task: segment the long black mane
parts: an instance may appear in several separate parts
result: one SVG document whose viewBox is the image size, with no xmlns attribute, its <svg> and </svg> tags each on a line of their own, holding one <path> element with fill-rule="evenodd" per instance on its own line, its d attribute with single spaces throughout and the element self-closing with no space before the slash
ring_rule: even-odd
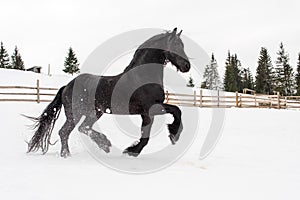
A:
<svg viewBox="0 0 300 200">
<path fill-rule="evenodd" d="M 162 46 L 161 40 L 164 40 L 168 34 L 171 34 L 168 32 L 164 33 L 162 33 L 154 36 L 147 40 L 142 44 L 138 47 L 133 56 L 133 58 L 129 64 L 124 70 L 124 72 L 127 72 L 132 69 L 142 64 L 140 61 L 145 53 L 149 53 L 149 51 L 162 51 L 165 47 Z M 162 64 L 166 65 L 166 58 L 162 60 L 159 60 L 156 62 L 153 63 Z"/>
</svg>

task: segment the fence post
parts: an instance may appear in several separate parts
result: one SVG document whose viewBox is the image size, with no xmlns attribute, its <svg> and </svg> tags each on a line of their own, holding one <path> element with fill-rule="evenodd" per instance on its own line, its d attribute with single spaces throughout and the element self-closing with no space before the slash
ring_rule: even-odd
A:
<svg viewBox="0 0 300 200">
<path fill-rule="evenodd" d="M 289 97 L 285 97 L 285 109 L 287 109 L 287 98 Z"/>
<path fill-rule="evenodd" d="M 217 90 L 217 107 L 219 107 L 219 99 L 220 101 L 219 94 L 219 90 Z"/>
<path fill-rule="evenodd" d="M 243 94 L 240 94 L 239 98 L 240 96 L 239 107 L 241 107 L 242 109 L 243 103 L 242 105 L 242 100 Z"/>
<path fill-rule="evenodd" d="M 200 98 L 199 103 L 200 101 L 199 107 L 202 107 L 202 97 L 203 99 L 202 94 L 202 89 L 200 89 Z"/>
<path fill-rule="evenodd" d="M 239 105 L 238 92 L 236 90 L 236 107 L 240 106 Z"/>
<path fill-rule="evenodd" d="M 196 90 L 194 90 L 194 95 L 193 93 L 194 97 L 194 104 L 192 105 L 196 106 Z"/>
<path fill-rule="evenodd" d="M 166 93 L 166 103 L 168 103 L 169 99 L 169 94 L 167 89 L 165 95 Z"/>
<path fill-rule="evenodd" d="M 257 107 L 257 105 L 256 94 L 254 94 L 254 95 L 255 106 L 253 107 Z"/>
<path fill-rule="evenodd" d="M 38 78 L 37 80 L 37 88 L 36 86 L 37 92 L 37 103 L 40 103 L 40 83 Z"/>
<path fill-rule="evenodd" d="M 281 93 L 277 92 L 277 105 L 278 103 L 277 108 L 280 109 L 280 94 Z"/>
<path fill-rule="evenodd" d="M 48 76 L 51 76 L 50 71 L 50 64 L 48 64 Z"/>
</svg>

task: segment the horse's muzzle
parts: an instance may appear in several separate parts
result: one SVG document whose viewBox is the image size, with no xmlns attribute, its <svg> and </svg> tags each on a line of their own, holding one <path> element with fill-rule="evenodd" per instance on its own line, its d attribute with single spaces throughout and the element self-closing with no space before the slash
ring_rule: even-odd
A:
<svg viewBox="0 0 300 200">
<path fill-rule="evenodd" d="M 180 67 L 180 71 L 184 73 L 189 71 L 190 69 L 190 63 L 188 62 L 186 63 L 182 66 Z"/>
</svg>

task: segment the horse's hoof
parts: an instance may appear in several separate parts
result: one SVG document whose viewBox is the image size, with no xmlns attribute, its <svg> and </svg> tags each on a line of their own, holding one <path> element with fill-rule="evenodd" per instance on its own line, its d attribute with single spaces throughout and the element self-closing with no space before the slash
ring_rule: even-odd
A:
<svg viewBox="0 0 300 200">
<path fill-rule="evenodd" d="M 70 152 L 63 151 L 62 153 L 61 151 L 61 157 L 66 158 L 71 156 Z"/>
<path fill-rule="evenodd" d="M 110 147 L 109 146 L 105 146 L 101 148 L 103 149 L 102 150 L 106 152 L 107 153 L 111 152 L 110 151 Z"/>
<path fill-rule="evenodd" d="M 99 149 L 100 147 L 104 152 L 109 153 L 110 151 L 111 144 L 105 143 L 103 143 L 99 145 Z"/>
<path fill-rule="evenodd" d="M 123 153 L 124 154 L 131 156 L 136 157 L 141 153 L 139 152 L 137 152 L 135 151 L 136 145 L 133 145 L 129 147 L 124 150 Z"/>
<path fill-rule="evenodd" d="M 126 149 L 123 151 L 124 156 L 125 154 L 131 156 L 136 157 L 140 154 L 139 153 L 128 151 L 130 150 Z"/>
<path fill-rule="evenodd" d="M 174 145 L 175 145 L 179 138 L 180 137 L 177 137 L 173 135 L 169 135 L 170 140 L 173 146 Z"/>
<path fill-rule="evenodd" d="M 97 138 L 96 142 L 98 145 L 98 147 L 107 153 L 109 153 L 110 152 L 110 148 L 112 145 L 110 141 L 109 141 L 105 135 L 101 135 L 100 138 Z"/>
</svg>

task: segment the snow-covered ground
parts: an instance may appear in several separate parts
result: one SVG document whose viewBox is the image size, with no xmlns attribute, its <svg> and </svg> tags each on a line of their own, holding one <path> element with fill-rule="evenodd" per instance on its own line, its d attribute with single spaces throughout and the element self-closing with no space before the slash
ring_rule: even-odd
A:
<svg viewBox="0 0 300 200">
<path fill-rule="evenodd" d="M 72 157 L 65 159 L 59 157 L 60 143 L 50 147 L 49 151 L 45 156 L 38 153 L 26 155 L 27 145 L 24 141 L 28 139 L 32 132 L 27 126 L 32 123 L 19 114 L 26 114 L 32 116 L 38 116 L 48 103 L 26 103 L 0 102 L 1 117 L 0 146 L 0 199 L 50 199 L 127 199 L 131 198 L 156 199 L 270 199 L 300 199 L 300 128 L 299 124 L 300 112 L 296 110 L 252 109 L 226 109 L 226 116 L 221 138 L 213 152 L 205 160 L 199 160 L 200 150 L 211 121 L 211 109 L 203 108 L 184 108 L 188 109 L 196 109 L 199 113 L 199 124 L 198 135 L 191 147 L 181 159 L 171 166 L 155 173 L 140 175 L 133 175 L 117 172 L 102 165 L 94 159 L 90 155 L 81 143 L 78 131 L 74 130 L 70 137 L 70 146 Z M 0 71 L 0 85 L 15 85 L 34 84 L 37 78 L 41 79 L 45 86 L 58 87 L 68 81 L 71 77 L 48 77 L 31 73 L 21 73 L 15 79 L 10 81 L 8 73 Z M 105 115 L 97 124 L 105 130 L 105 134 L 115 142 L 114 134 L 117 128 L 112 126 L 112 115 Z M 62 111 L 54 129 L 52 140 L 58 139 L 57 133 L 65 118 Z M 146 146 L 145 153 L 154 149 L 159 141 L 154 139 Z M 183 122 L 188 120 L 183 113 Z M 160 158 L 150 158 L 154 161 Z M 167 131 L 164 136 L 167 138 Z"/>
</svg>

